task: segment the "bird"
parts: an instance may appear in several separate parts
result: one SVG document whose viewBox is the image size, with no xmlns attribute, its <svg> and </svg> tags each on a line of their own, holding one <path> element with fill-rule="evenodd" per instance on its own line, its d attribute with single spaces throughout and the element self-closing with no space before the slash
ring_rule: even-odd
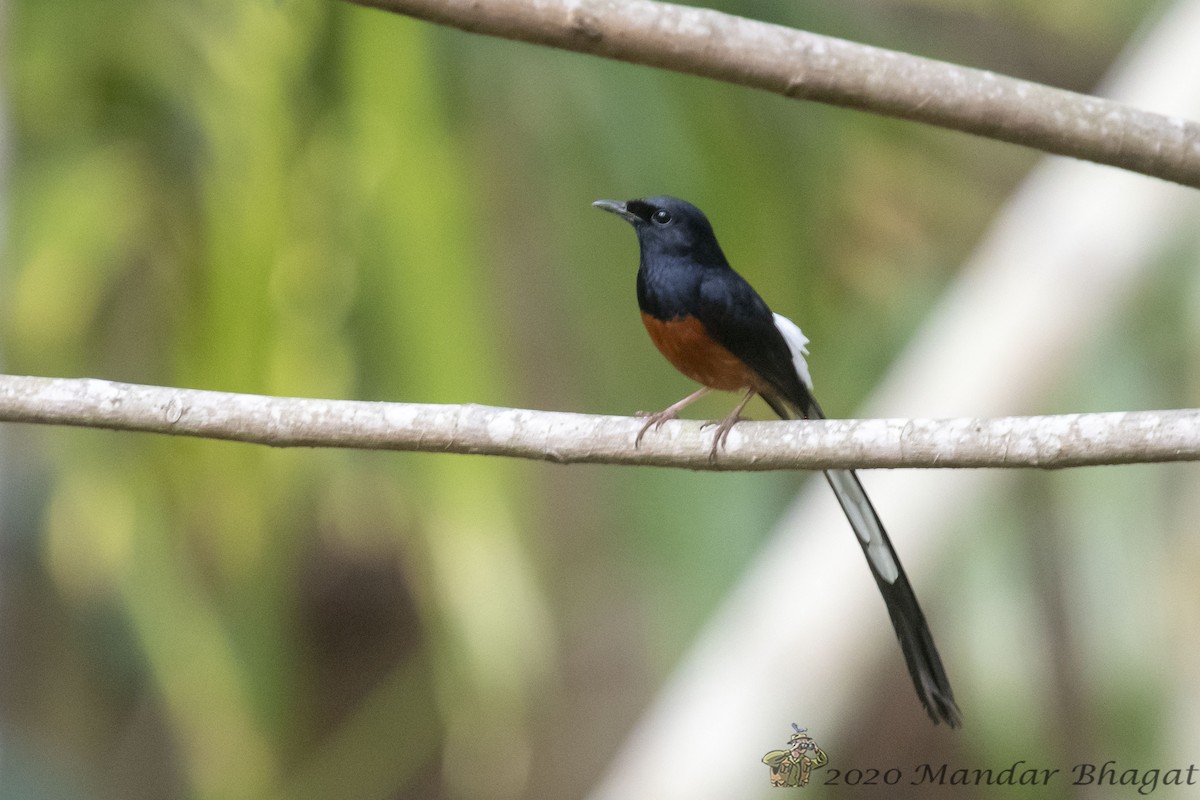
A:
<svg viewBox="0 0 1200 800">
<path fill-rule="evenodd" d="M 813 385 L 806 359 L 808 340 L 795 323 L 772 310 L 753 287 L 731 267 L 705 214 L 689 202 L 668 195 L 623 201 L 599 200 L 592 204 L 633 224 L 641 250 L 636 285 L 641 318 L 655 346 L 678 371 L 701 385 L 698 390 L 660 412 L 650 414 L 634 440 L 637 447 L 648 432 L 677 417 L 681 410 L 712 390 L 745 392 L 733 411 L 717 425 L 709 458 L 715 459 L 748 402 L 757 394 L 781 418 L 825 419 L 825 415 L 813 395 Z M 824 473 L 858 541 L 887 608 L 919 700 L 932 721 L 959 728 L 963 719 L 924 615 L 885 528 L 854 470 L 834 469 Z"/>
</svg>

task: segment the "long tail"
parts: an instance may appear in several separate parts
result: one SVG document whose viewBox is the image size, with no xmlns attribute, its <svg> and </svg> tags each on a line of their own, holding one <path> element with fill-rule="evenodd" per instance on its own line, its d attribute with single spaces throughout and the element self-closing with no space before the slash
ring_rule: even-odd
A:
<svg viewBox="0 0 1200 800">
<path fill-rule="evenodd" d="M 880 520 L 854 471 L 848 470 L 829 470 L 825 475 L 856 534 L 889 613 L 917 693 L 926 711 L 934 722 L 944 721 L 954 729 L 961 725 L 961 714 L 955 702 L 952 690 L 925 618 L 893 547 Z"/>
<path fill-rule="evenodd" d="M 861 546 L 890 616 L 918 697 L 931 719 L 936 723 L 945 722 L 952 728 L 960 727 L 962 720 L 952 690 L 923 613 L 894 548 L 880 519 L 854 471 L 850 470 L 828 470 L 825 475 Z M 824 419 L 824 414 L 809 392 L 790 403 L 803 416 L 810 419 Z M 789 418 L 787 410 L 778 398 L 761 395 L 780 417 Z"/>
</svg>

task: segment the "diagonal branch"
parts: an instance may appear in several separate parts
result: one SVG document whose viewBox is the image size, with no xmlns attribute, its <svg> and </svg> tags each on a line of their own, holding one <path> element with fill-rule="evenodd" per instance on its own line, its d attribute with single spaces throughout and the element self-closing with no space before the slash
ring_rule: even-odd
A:
<svg viewBox="0 0 1200 800">
<path fill-rule="evenodd" d="M 1200 123 L 1139 110 L 1119 103 L 983 71 L 703 9 L 642 0 L 350 0 L 362 4 L 469 31 L 659 67 L 761 89 L 793 98 L 813 100 L 931 124 L 1125 169 L 1200 188 Z"/>
<path fill-rule="evenodd" d="M 1200 460 L 1200 410 L 1146 411 L 987 419 L 842 420 L 740 423 L 730 435 L 727 448 L 715 463 L 707 458 L 712 436 L 696 422 L 671 421 L 635 449 L 633 439 L 642 424 L 640 419 L 467 405 L 442 405 L 289 398 L 117 383 L 103 380 L 0 376 L 0 421 L 53 424 L 209 438 L 284 447 L 328 447 L 492 455 L 567 463 L 646 465 L 703 470 L 753 470 L 931 467 L 1061 467 L 1170 461 Z"/>
</svg>

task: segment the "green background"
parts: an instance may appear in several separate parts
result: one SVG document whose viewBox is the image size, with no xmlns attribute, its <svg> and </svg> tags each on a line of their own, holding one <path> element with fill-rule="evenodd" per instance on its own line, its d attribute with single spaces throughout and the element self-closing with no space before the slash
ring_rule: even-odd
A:
<svg viewBox="0 0 1200 800">
<path fill-rule="evenodd" d="M 636 248 L 632 232 L 588 203 L 664 192 L 688 198 L 707 210 L 733 263 L 813 340 L 812 368 L 827 412 L 849 417 L 923 319 L 1038 154 L 980 139 L 605 60 L 458 33 L 370 9 L 312 0 L 180 3 L 169 0 L 15 0 L 5 6 L 8 152 L 0 330 L 5 371 L 292 396 L 496 405 L 615 414 L 661 408 L 693 389 L 654 352 L 639 322 L 633 290 Z M 565 467 L 476 457 L 293 450 L 74 429 L 7 426 L 0 480 L 0 797 L 518 798 L 584 796 L 807 475 L 696 475 L 639 468 Z M 979 509 L 975 534 L 937 569 L 967 575 L 961 597 L 917 587 L 938 620 L 943 657 L 977 636 L 1005 641 L 1009 658 L 1048 659 L 1041 641 L 1067 641 L 1074 679 L 1054 709 L 1017 680 L 984 683 L 969 670 L 1009 667 L 949 657 L 970 726 L 955 736 L 931 728 L 915 706 L 898 651 L 863 696 L 905 698 L 860 708 L 829 749 L 832 762 L 875 734 L 909 738 L 905 751 L 982 767 L 1040 754 L 1045 763 L 1069 762 L 1082 735 L 1063 721 L 1085 722 L 1089 751 L 1149 768 L 1177 751 L 1178 732 L 1161 723 L 1189 675 L 1173 675 L 1145 591 L 1153 585 L 1195 618 L 1195 468 L 1180 465 L 1021 474 Z M 1089 92 L 1130 37 L 1160 9 L 1141 0 L 861 0 L 829 4 L 744 2 L 715 3 L 718 9 Z M 1197 240 L 1185 234 L 1061 385 L 1047 411 L 1197 406 Z M 723 395 L 697 404 L 695 417 L 721 417 L 734 399 Z M 1059 607 L 1081 607 L 1088 626 L 1056 628 Z"/>
</svg>

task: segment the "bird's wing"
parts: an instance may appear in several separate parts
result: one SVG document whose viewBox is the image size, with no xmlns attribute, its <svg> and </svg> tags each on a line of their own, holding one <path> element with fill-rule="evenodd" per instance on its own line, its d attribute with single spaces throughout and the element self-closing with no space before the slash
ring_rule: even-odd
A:
<svg viewBox="0 0 1200 800">
<path fill-rule="evenodd" d="M 773 388 L 778 396 L 802 416 L 816 419 L 823 416 L 812 397 L 807 365 L 804 359 L 806 340 L 796 326 L 787 319 L 773 313 L 754 289 L 732 270 L 709 273 L 700 284 L 697 315 L 710 336 L 749 366 Z M 780 409 L 772 402 L 778 414 Z"/>
</svg>

